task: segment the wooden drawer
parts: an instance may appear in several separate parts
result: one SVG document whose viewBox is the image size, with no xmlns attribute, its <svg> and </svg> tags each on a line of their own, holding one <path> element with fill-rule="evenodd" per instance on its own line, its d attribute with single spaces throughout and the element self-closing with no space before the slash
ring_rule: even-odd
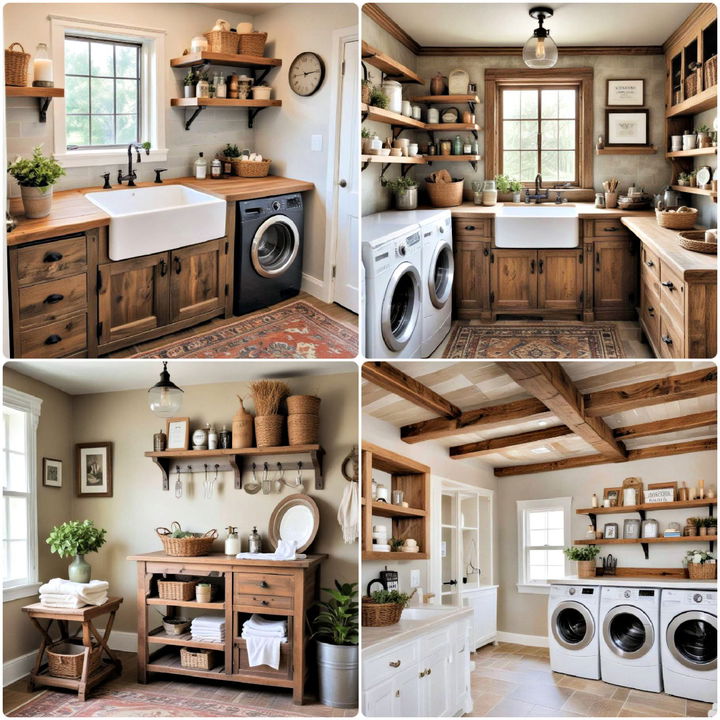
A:
<svg viewBox="0 0 720 720">
<path fill-rule="evenodd" d="M 660 262 L 657 256 L 643 243 L 641 243 L 641 268 L 643 272 L 652 273 L 659 281 L 660 277 Z"/>
<path fill-rule="evenodd" d="M 286 596 L 277 596 L 260 593 L 248 594 L 235 592 L 233 596 L 233 605 L 235 609 L 247 612 L 257 612 L 262 613 L 271 610 L 287 610 L 291 611 L 293 608 L 293 598 Z"/>
<path fill-rule="evenodd" d="M 663 314 L 660 319 L 660 332 L 659 351 L 662 357 L 676 359 L 681 359 L 685 357 L 684 344 L 684 336 L 682 332 L 676 325 L 669 316 Z"/>
<path fill-rule="evenodd" d="M 363 662 L 363 687 L 367 689 L 380 682 L 395 677 L 413 665 L 418 661 L 418 642 L 411 642 L 401 645 L 395 649 L 382 654 Z"/>
<path fill-rule="evenodd" d="M 78 236 L 20 248 L 15 251 L 17 264 L 17 281 L 19 286 L 71 276 L 86 270 L 87 259 L 86 254 L 86 235 Z"/>
<path fill-rule="evenodd" d="M 465 239 L 492 239 L 492 221 L 487 218 L 480 218 L 471 220 L 457 219 L 453 219 L 453 237 Z"/>
<path fill-rule="evenodd" d="M 669 270 L 665 264 L 661 265 L 660 280 L 660 290 L 661 306 L 663 310 L 675 315 L 676 322 L 681 328 L 684 324 L 684 311 L 685 287 L 684 282 L 674 273 Z"/>
<path fill-rule="evenodd" d="M 621 236 L 622 237 L 627 236 L 629 232 L 622 224 L 619 218 L 615 219 L 610 219 L 585 221 L 585 235 L 587 236 L 600 238 L 605 237 Z"/>
<path fill-rule="evenodd" d="M 51 322 L 60 317 L 85 310 L 87 306 L 87 275 L 83 273 L 71 277 L 23 287 L 18 290 L 19 318 L 22 326 L 29 326 Z"/>
<path fill-rule="evenodd" d="M 49 358 L 62 357 L 72 355 L 86 349 L 87 343 L 87 316 L 85 312 L 77 315 L 42 326 L 21 331 L 19 335 L 19 347 L 16 354 L 20 357 Z"/>
<path fill-rule="evenodd" d="M 191 557 L 187 563 L 159 562 L 148 562 L 146 565 L 146 572 L 152 574 L 175 575 L 188 575 L 220 577 L 224 572 L 231 569 L 227 566 L 193 564 Z"/>
<path fill-rule="evenodd" d="M 266 573 L 248 573 L 234 572 L 234 594 L 273 595 L 293 597 L 294 592 L 294 578 L 290 575 L 286 575 Z"/>
<path fill-rule="evenodd" d="M 292 674 L 292 661 L 291 642 L 289 641 L 280 645 L 280 659 L 278 669 L 266 665 L 250 666 L 249 663 L 247 649 L 247 641 L 243 639 L 237 639 L 233 649 L 233 673 L 238 674 L 251 675 L 255 674 L 267 677 L 289 678 Z"/>
<path fill-rule="evenodd" d="M 641 291 L 640 317 L 642 324 L 649 339 L 654 348 L 658 350 L 660 331 L 660 314 L 659 299 L 657 295 L 646 282 L 642 282 Z"/>
</svg>

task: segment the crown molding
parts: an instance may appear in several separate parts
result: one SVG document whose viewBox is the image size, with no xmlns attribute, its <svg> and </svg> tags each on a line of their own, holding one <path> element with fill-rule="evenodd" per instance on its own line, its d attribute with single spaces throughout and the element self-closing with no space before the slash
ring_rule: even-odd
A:
<svg viewBox="0 0 720 720">
<path fill-rule="evenodd" d="M 375 3 L 366 3 L 362 8 L 362 12 L 379 26 L 402 44 L 413 53 L 417 55 L 421 54 L 422 47 L 393 20 L 382 10 Z"/>
</svg>

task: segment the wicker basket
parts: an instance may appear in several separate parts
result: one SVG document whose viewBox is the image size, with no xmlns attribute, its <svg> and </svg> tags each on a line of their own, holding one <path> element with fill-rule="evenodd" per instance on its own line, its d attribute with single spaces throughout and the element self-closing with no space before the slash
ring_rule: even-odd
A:
<svg viewBox="0 0 720 720">
<path fill-rule="evenodd" d="M 239 53 L 241 54 L 259 56 L 263 56 L 265 45 L 267 38 L 267 33 L 263 32 L 252 32 L 252 33 L 239 34 Z"/>
<path fill-rule="evenodd" d="M 688 569 L 689 578 L 695 580 L 704 580 L 715 579 L 717 576 L 717 563 L 688 563 L 687 567 Z"/>
<path fill-rule="evenodd" d="M 578 575 L 579 578 L 592 578 L 596 576 L 596 560 L 585 560 L 583 561 L 577 561 L 577 565 Z"/>
<path fill-rule="evenodd" d="M 691 207 L 690 212 L 678 213 L 673 213 L 667 212 L 670 208 L 663 211 L 656 209 L 656 219 L 659 226 L 670 229 L 677 230 L 689 230 L 693 228 L 696 223 L 697 217 L 697 209 Z"/>
<path fill-rule="evenodd" d="M 266 447 L 276 447 L 282 445 L 283 435 L 283 431 L 285 423 L 285 417 L 281 415 L 268 415 L 266 416 L 256 416 L 254 420 L 256 444 L 257 448 Z"/>
<path fill-rule="evenodd" d="M 181 664 L 183 667 L 192 668 L 209 671 L 214 667 L 214 663 L 215 651 L 202 649 L 190 649 L 182 647 L 180 652 Z"/>
<path fill-rule="evenodd" d="M 693 231 L 685 231 L 678 233 L 680 240 L 680 245 L 684 248 L 691 251 L 709 254 L 717 254 L 717 244 L 713 243 L 705 242 L 705 231 L 691 230 Z"/>
<path fill-rule="evenodd" d="M 172 581 L 162 580 L 158 580 L 158 594 L 159 598 L 169 600 L 175 600 L 188 601 L 194 599 L 196 580 L 176 580 Z"/>
<path fill-rule="evenodd" d="M 195 588 L 195 598 L 198 603 L 207 603 L 211 602 L 212 596 L 212 585 L 207 584 L 202 587 L 198 584 Z"/>
<path fill-rule="evenodd" d="M 429 196 L 430 202 L 433 207 L 450 207 L 462 205 L 464 181 L 463 179 L 454 179 L 452 183 L 433 183 L 427 182 L 425 186 Z"/>
<path fill-rule="evenodd" d="M 362 612 L 362 626 L 369 627 L 379 627 L 392 625 L 399 622 L 404 606 L 397 603 L 383 603 L 381 604 L 373 603 L 368 596 L 362 598 L 361 608 Z"/>
<path fill-rule="evenodd" d="M 288 415 L 301 414 L 315 415 L 319 414 L 319 410 L 321 402 L 321 398 L 310 395 L 295 395 L 287 397 Z"/>
<path fill-rule="evenodd" d="M 156 528 L 156 533 L 160 537 L 164 550 L 167 555 L 182 557 L 193 557 L 206 555 L 210 552 L 213 542 L 219 536 L 216 529 L 210 530 L 200 536 L 189 537 L 185 538 L 174 538 L 170 537 L 173 531 L 181 529 L 178 522 L 175 521 L 171 524 L 170 529 L 163 527 Z"/>
<path fill-rule="evenodd" d="M 319 439 L 319 416 L 308 414 L 296 414 L 288 416 L 288 437 L 290 446 L 312 444 L 318 443 Z"/>
<path fill-rule="evenodd" d="M 27 75 L 30 57 L 30 54 L 25 52 L 23 47 L 20 43 L 14 42 L 5 51 L 5 84 L 9 86 L 23 87 L 27 85 Z M 13 49 L 15 46 L 20 47 L 19 51 Z"/>
<path fill-rule="evenodd" d="M 209 45 L 208 52 L 227 54 L 238 54 L 239 34 L 228 31 L 218 31 L 214 30 L 209 32 L 205 33 Z"/>
<path fill-rule="evenodd" d="M 704 89 L 717 85 L 717 54 L 706 61 L 704 65 Z"/>
<path fill-rule="evenodd" d="M 233 163 L 233 172 L 241 177 L 248 178 L 253 178 L 266 177 L 269 173 L 271 162 L 271 160 L 254 161 L 248 160 L 241 160 L 237 163 Z"/>
<path fill-rule="evenodd" d="M 56 677 L 75 679 L 81 678 L 82 674 L 85 650 L 84 646 L 62 642 L 47 649 L 49 675 Z M 90 651 L 88 674 L 89 677 L 100 666 L 101 648 L 97 647 Z"/>
<path fill-rule="evenodd" d="M 189 619 L 182 617 L 176 617 L 175 620 L 182 620 L 183 622 L 174 623 L 168 622 L 164 617 L 162 622 L 165 632 L 169 635 L 181 635 L 187 632 L 190 627 L 191 622 Z"/>
<path fill-rule="evenodd" d="M 697 94 L 698 90 L 698 78 L 696 72 L 692 72 L 685 80 L 685 97 L 689 98 Z"/>
</svg>

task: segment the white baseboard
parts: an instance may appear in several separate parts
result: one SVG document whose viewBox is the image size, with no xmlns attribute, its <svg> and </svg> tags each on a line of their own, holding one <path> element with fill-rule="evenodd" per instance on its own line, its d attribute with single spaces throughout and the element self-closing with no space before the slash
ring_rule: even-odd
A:
<svg viewBox="0 0 720 720">
<path fill-rule="evenodd" d="M 547 636 L 538 636 L 498 631 L 496 638 L 498 642 L 502 642 L 529 646 L 536 647 L 549 647 L 549 642 Z"/>
<path fill-rule="evenodd" d="M 306 292 L 324 302 L 328 302 L 326 285 L 323 281 L 303 272 L 302 279 L 301 289 Z"/>
</svg>

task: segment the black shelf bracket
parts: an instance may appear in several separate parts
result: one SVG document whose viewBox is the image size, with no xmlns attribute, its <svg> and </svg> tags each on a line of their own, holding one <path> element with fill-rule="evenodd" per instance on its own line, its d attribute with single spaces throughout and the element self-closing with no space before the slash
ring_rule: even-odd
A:
<svg viewBox="0 0 720 720">
<path fill-rule="evenodd" d="M 403 177 L 406 177 L 408 172 L 410 171 L 415 164 L 402 164 L 401 167 L 401 173 Z"/>
<path fill-rule="evenodd" d="M 255 118 L 261 111 L 265 109 L 265 107 L 252 108 L 248 108 L 248 128 L 251 129 L 253 128 Z"/>
<path fill-rule="evenodd" d="M 594 531 L 597 531 L 597 515 L 594 513 L 588 513 L 588 516 L 592 525 Z"/>
<path fill-rule="evenodd" d="M 410 129 L 400 126 L 392 125 L 391 127 L 393 140 L 397 140 L 399 138 L 403 131 Z"/>
<path fill-rule="evenodd" d="M 649 559 L 649 543 L 641 543 L 642 548 L 643 550 L 645 560 Z"/>
<path fill-rule="evenodd" d="M 273 68 L 272 67 L 268 67 L 260 70 L 259 71 L 255 70 L 252 71 L 254 79 L 253 85 L 256 85 L 262 82 Z"/>
<path fill-rule="evenodd" d="M 361 168 L 361 172 L 365 170 L 369 167 L 370 163 L 370 161 L 368 160 L 366 160 L 362 162 Z"/>
<path fill-rule="evenodd" d="M 199 114 L 204 110 L 206 106 L 200 105 L 194 110 L 190 117 L 186 119 L 185 126 L 185 131 L 189 131 L 192 124 Z"/>
<path fill-rule="evenodd" d="M 468 162 L 472 168 L 475 172 L 477 172 L 478 164 L 478 162 L 474 160 L 472 160 Z"/>
<path fill-rule="evenodd" d="M 47 111 L 51 102 L 52 97 L 47 97 L 45 98 L 38 98 L 39 102 L 39 123 L 47 123 Z"/>
</svg>

